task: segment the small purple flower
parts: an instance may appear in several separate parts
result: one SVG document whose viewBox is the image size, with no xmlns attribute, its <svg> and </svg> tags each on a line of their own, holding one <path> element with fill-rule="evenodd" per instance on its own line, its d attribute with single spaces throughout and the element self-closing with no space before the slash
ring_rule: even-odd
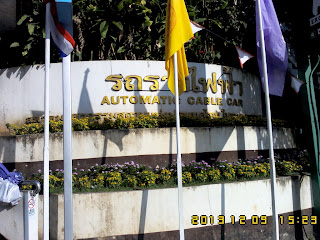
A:
<svg viewBox="0 0 320 240">
<path fill-rule="evenodd" d="M 80 169 L 80 171 L 84 171 L 84 169 Z"/>
<path fill-rule="evenodd" d="M 38 169 L 38 173 L 41 173 L 43 171 L 40 169 Z"/>
<path fill-rule="evenodd" d="M 74 172 L 73 175 L 78 175 L 78 173 L 76 172 Z"/>
<path fill-rule="evenodd" d="M 60 171 L 60 169 L 55 169 L 55 171 Z"/>
<path fill-rule="evenodd" d="M 254 164 L 257 164 L 257 161 L 254 161 Z"/>
</svg>

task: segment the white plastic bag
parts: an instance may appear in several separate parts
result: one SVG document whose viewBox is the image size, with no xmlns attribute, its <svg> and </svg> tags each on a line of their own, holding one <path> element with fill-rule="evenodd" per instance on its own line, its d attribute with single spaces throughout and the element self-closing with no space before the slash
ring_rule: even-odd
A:
<svg viewBox="0 0 320 240">
<path fill-rule="evenodd" d="M 19 188 L 19 186 L 10 182 L 9 180 L 2 180 L 2 178 L 0 178 L 0 202 L 7 203 L 11 203 L 12 206 L 17 205 L 21 198 L 22 198 Z"/>
</svg>

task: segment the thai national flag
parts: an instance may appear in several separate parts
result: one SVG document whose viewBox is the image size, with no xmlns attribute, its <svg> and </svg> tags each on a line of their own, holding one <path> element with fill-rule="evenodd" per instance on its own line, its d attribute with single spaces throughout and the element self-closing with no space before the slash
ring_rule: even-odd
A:
<svg viewBox="0 0 320 240">
<path fill-rule="evenodd" d="M 75 42 L 72 36 L 73 35 L 72 20 L 72 0 L 46 0 L 46 4 L 50 4 L 50 9 L 51 9 L 49 18 L 50 20 L 50 28 L 51 36 L 55 44 L 58 48 L 62 57 L 66 57 L 74 50 Z"/>
</svg>

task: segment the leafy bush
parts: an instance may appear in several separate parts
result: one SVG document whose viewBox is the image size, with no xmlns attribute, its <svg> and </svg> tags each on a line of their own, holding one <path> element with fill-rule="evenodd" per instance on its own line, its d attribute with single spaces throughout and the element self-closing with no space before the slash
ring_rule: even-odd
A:
<svg viewBox="0 0 320 240">
<path fill-rule="evenodd" d="M 137 117 L 109 119 L 98 117 L 87 117 L 79 119 L 73 118 L 72 121 L 72 128 L 74 131 L 93 130 L 120 129 L 141 128 L 176 127 L 175 116 L 168 114 L 154 114 L 150 115 L 141 114 Z M 181 127 L 202 127 L 225 126 L 266 126 L 266 120 L 260 116 L 234 115 L 222 118 L 200 117 L 196 117 L 190 114 L 182 113 L 180 115 L 181 119 L 180 123 Z M 38 123 L 24 124 L 20 127 L 16 125 L 7 123 L 6 125 L 12 135 L 19 135 L 43 133 L 44 129 L 43 123 Z M 63 132 L 63 121 L 61 120 L 55 121 L 50 119 L 49 124 L 49 132 Z M 273 120 L 273 126 L 276 127 L 290 126 L 285 120 Z"/>
<path fill-rule="evenodd" d="M 97 164 L 86 170 L 73 168 L 73 188 L 75 192 L 98 191 L 106 191 L 114 189 L 141 189 L 157 187 L 175 187 L 177 183 L 177 163 L 174 159 L 173 162 L 166 167 L 162 168 L 158 166 L 154 169 L 140 164 L 136 164 L 132 161 L 124 164 L 115 164 L 111 165 L 107 164 L 101 165 Z M 210 165 L 204 160 L 197 162 L 194 160 L 186 164 L 182 162 L 182 181 L 185 186 L 199 184 L 215 183 L 225 181 L 231 181 L 259 179 L 268 177 L 270 173 L 269 159 L 259 156 L 254 159 L 240 159 L 234 163 L 228 163 L 226 160 L 222 161 L 215 161 Z M 298 163 L 300 159 L 293 161 L 287 161 L 280 157 L 277 157 L 276 166 L 276 171 L 278 176 L 288 176 L 302 173 L 304 167 Z M 50 192 L 63 192 L 64 171 L 60 168 L 53 171 L 50 170 L 49 181 Z M 38 173 L 32 175 L 29 179 L 38 180 L 42 185 L 43 179 L 42 170 L 38 170 Z M 305 157 L 306 153 L 303 151 L 297 155 Z"/>
<path fill-rule="evenodd" d="M 165 50 L 165 23 L 167 2 L 155 0 L 125 0 L 121 1 L 89 0 L 73 0 L 73 36 L 77 45 L 71 56 L 73 61 L 112 60 L 164 60 Z M 202 24 L 208 29 L 222 35 L 226 40 L 219 38 L 207 31 L 196 32 L 196 37 L 186 48 L 186 55 L 190 61 L 213 63 L 220 63 L 231 66 L 234 62 L 239 67 L 235 53 L 234 48 L 226 47 L 227 43 L 233 42 L 242 47 L 241 43 L 245 43 L 249 37 L 255 40 L 255 35 L 250 31 L 248 25 L 254 28 L 254 14 L 254 1 L 237 1 L 211 0 L 202 1 L 186 0 L 186 5 L 190 19 Z M 6 38 L 0 42 L 1 47 L 4 51 L 0 60 L 0 68 L 22 65 L 39 64 L 44 62 L 43 52 L 38 49 L 44 49 L 45 5 L 43 0 L 33 0 L 29 1 L 19 1 L 17 5 L 17 27 L 15 31 L 6 33 Z M 60 57 L 57 51 L 53 51 L 51 62 L 58 62 Z M 230 54 L 234 54 L 234 61 L 230 61 Z M 222 50 L 226 54 L 221 54 Z"/>
</svg>

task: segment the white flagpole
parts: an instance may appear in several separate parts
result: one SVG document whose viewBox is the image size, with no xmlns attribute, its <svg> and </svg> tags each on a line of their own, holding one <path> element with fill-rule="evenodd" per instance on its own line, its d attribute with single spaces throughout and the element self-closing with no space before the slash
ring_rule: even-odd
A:
<svg viewBox="0 0 320 240">
<path fill-rule="evenodd" d="M 46 8 L 45 33 L 45 80 L 44 103 L 44 137 L 43 160 L 43 240 L 49 240 L 49 94 L 50 72 L 50 23 L 49 19 L 50 9 L 50 3 L 46 3 Z"/>
<path fill-rule="evenodd" d="M 71 54 L 63 58 L 62 72 L 63 88 L 63 132 L 64 164 L 64 240 L 73 240 L 73 209 L 72 186 L 72 130 L 71 107 L 71 84 L 70 73 L 71 57 Z"/>
<path fill-rule="evenodd" d="M 177 148 L 177 168 L 178 188 L 178 198 L 179 218 L 179 226 L 180 240 L 184 240 L 185 239 L 184 234 L 183 211 L 183 202 L 182 181 L 182 168 L 181 159 L 180 128 L 179 105 L 179 97 L 178 78 L 178 74 L 177 57 L 177 53 L 174 53 L 174 72 L 175 92 L 175 100 L 176 120 L 176 128 Z"/>
<path fill-rule="evenodd" d="M 267 123 L 269 139 L 269 149 L 270 165 L 271 185 L 272 201 L 273 223 L 273 236 L 275 240 L 279 240 L 279 226 L 278 221 L 277 204 L 277 200 L 276 202 L 277 197 L 276 192 L 277 192 L 276 181 L 276 173 L 274 155 L 273 143 L 272 124 L 271 118 L 270 101 L 269 94 L 268 77 L 267 72 L 266 55 L 265 48 L 264 35 L 262 23 L 261 8 L 260 0 L 255 0 L 257 1 L 259 20 L 260 38 L 261 48 L 261 52 L 263 67 L 264 84 L 265 92 L 266 111 L 267 115 Z"/>
</svg>

